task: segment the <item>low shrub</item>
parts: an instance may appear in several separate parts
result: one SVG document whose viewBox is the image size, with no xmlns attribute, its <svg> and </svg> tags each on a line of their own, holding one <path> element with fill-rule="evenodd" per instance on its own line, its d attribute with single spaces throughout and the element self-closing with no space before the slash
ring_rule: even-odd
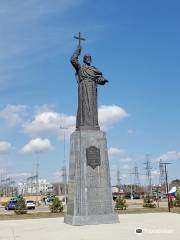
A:
<svg viewBox="0 0 180 240">
<path fill-rule="evenodd" d="M 17 215 L 26 214 L 27 213 L 26 202 L 24 198 L 22 197 L 20 197 L 17 199 L 16 208 L 14 211 Z"/>
<path fill-rule="evenodd" d="M 174 202 L 174 206 L 176 207 L 180 207 L 180 189 L 178 189 L 176 193 L 176 198 Z"/>
<path fill-rule="evenodd" d="M 126 210 L 127 206 L 126 201 L 124 198 L 120 197 L 119 197 L 116 199 L 115 210 Z"/>
<path fill-rule="evenodd" d="M 55 197 L 54 198 L 51 205 L 49 205 L 49 208 L 52 213 L 59 213 L 63 212 L 63 206 L 62 201 L 59 200 L 59 198 Z"/>
<path fill-rule="evenodd" d="M 144 197 L 143 207 L 148 208 L 155 208 L 156 206 L 156 205 L 153 200 L 150 196 L 151 195 L 148 195 Z"/>
</svg>

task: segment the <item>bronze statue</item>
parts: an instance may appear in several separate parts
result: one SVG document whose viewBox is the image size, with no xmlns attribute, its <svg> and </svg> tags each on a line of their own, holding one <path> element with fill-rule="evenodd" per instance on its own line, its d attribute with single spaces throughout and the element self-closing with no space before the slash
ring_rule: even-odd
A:
<svg viewBox="0 0 180 240">
<path fill-rule="evenodd" d="M 79 32 L 79 36 L 74 38 L 79 40 L 77 48 L 73 54 L 71 58 L 71 63 L 75 69 L 76 71 L 76 77 L 78 84 L 78 108 L 76 122 L 76 129 L 79 130 L 98 130 L 99 128 L 98 120 L 97 99 L 97 84 L 102 85 L 106 84 L 108 81 L 103 77 L 102 72 L 99 71 L 96 67 L 92 66 L 91 67 L 92 56 L 86 53 L 83 59 L 84 64 L 81 65 L 78 60 L 79 55 L 80 57 L 81 49 L 81 40 L 85 40 L 85 39 L 81 37 L 80 33 Z"/>
</svg>

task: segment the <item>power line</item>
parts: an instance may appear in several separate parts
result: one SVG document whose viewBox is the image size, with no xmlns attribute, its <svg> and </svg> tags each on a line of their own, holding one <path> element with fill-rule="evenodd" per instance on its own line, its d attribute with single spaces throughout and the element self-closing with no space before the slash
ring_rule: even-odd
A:
<svg viewBox="0 0 180 240">
<path fill-rule="evenodd" d="M 152 167 L 151 163 L 150 156 L 148 153 L 146 156 L 146 161 L 144 162 L 146 174 L 148 185 L 147 190 L 152 196 L 152 178 L 151 173 Z"/>
</svg>

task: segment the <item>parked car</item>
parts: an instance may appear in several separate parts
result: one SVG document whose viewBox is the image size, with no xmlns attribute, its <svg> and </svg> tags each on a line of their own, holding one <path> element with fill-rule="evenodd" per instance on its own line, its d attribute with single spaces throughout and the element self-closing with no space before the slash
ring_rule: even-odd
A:
<svg viewBox="0 0 180 240">
<path fill-rule="evenodd" d="M 35 209 L 35 202 L 32 200 L 28 200 L 27 199 L 26 204 L 27 209 Z"/>
<path fill-rule="evenodd" d="M 11 200 L 6 204 L 5 209 L 6 210 L 15 210 L 17 202 L 17 200 Z"/>
</svg>

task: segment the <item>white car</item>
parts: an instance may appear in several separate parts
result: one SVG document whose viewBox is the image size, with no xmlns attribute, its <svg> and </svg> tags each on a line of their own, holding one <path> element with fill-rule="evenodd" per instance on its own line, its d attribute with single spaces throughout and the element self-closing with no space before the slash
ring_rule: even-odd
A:
<svg viewBox="0 0 180 240">
<path fill-rule="evenodd" d="M 35 202 L 31 200 L 27 200 L 26 203 L 27 210 L 28 209 L 35 209 Z"/>
</svg>

